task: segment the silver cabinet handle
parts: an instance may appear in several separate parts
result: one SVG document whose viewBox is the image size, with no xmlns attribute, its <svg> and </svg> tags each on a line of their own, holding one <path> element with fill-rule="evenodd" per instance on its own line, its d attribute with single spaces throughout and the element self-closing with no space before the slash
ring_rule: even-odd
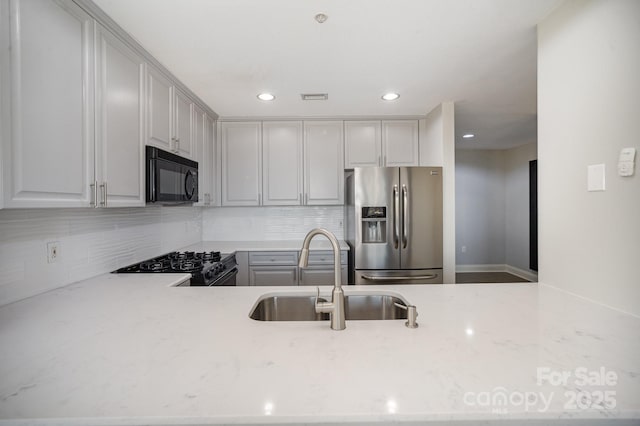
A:
<svg viewBox="0 0 640 426">
<path fill-rule="evenodd" d="M 180 138 L 176 138 L 176 148 L 175 152 L 178 153 L 179 153 L 180 149 Z"/>
<path fill-rule="evenodd" d="M 408 212 L 407 214 L 408 206 L 408 191 L 406 185 L 402 185 L 403 205 L 403 213 L 402 234 L 402 238 L 403 248 L 407 248 L 407 238 L 408 216 Z"/>
<path fill-rule="evenodd" d="M 371 281 L 401 281 L 420 280 L 424 280 L 437 278 L 438 274 L 425 274 L 427 275 L 405 276 L 378 276 L 362 275 L 363 279 Z"/>
<path fill-rule="evenodd" d="M 397 249 L 398 247 L 398 241 L 399 229 L 398 225 L 399 215 L 399 199 L 398 186 L 394 184 L 393 189 L 393 238 L 394 248 Z"/>
<path fill-rule="evenodd" d="M 90 184 L 91 195 L 91 199 L 90 206 L 95 207 L 96 207 L 97 201 L 97 181 L 94 181 L 94 182 Z"/>
<path fill-rule="evenodd" d="M 107 207 L 107 184 L 108 183 L 104 182 L 99 185 L 101 190 L 101 198 L 100 205 L 104 207 Z"/>
</svg>

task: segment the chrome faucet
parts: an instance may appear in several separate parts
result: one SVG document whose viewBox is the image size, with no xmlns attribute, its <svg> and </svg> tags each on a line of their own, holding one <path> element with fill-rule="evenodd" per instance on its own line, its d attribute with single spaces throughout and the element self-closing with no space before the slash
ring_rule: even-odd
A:
<svg viewBox="0 0 640 426">
<path fill-rule="evenodd" d="M 306 236 L 304 240 L 299 263 L 299 268 L 307 268 L 308 262 L 310 241 L 317 235 L 321 234 L 328 238 L 332 246 L 334 254 L 334 285 L 331 302 L 319 302 L 316 296 L 315 309 L 316 313 L 330 313 L 331 330 L 343 330 L 346 328 L 345 321 L 345 300 L 344 293 L 341 287 L 341 263 L 339 243 L 334 234 L 324 229 L 317 228 L 310 231 Z"/>
</svg>

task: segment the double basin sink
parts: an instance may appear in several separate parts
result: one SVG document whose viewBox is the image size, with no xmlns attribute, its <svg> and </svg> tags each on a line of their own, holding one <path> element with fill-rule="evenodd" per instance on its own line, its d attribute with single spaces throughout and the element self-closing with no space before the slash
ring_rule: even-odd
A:
<svg viewBox="0 0 640 426">
<path fill-rule="evenodd" d="M 262 321 L 318 321 L 329 320 L 329 313 L 315 313 L 315 295 L 290 293 L 272 293 L 261 296 L 255 304 L 249 315 L 251 319 Z M 396 305 L 405 307 L 410 304 L 399 295 L 388 293 L 345 294 L 345 310 L 346 320 L 386 320 L 407 319 L 407 310 Z M 327 302 L 327 298 L 319 297 L 317 302 Z"/>
</svg>

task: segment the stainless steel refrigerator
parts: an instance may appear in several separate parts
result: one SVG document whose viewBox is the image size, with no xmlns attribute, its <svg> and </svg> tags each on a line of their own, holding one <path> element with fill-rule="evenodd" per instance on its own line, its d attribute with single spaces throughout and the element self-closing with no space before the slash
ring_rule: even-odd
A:
<svg viewBox="0 0 640 426">
<path fill-rule="evenodd" d="M 346 230 L 346 238 L 350 248 L 350 283 L 361 284 L 442 284 L 443 251 L 442 238 L 442 167 L 394 167 L 380 168 L 368 167 L 355 169 L 346 175 Z"/>
</svg>

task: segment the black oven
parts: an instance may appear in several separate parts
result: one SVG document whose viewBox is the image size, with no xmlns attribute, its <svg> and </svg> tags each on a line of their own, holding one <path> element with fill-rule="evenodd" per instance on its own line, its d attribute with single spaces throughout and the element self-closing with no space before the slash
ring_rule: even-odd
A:
<svg viewBox="0 0 640 426">
<path fill-rule="evenodd" d="M 154 203 L 167 204 L 190 203 L 198 201 L 198 163 L 193 161 L 151 146 L 146 146 L 146 202 Z"/>
</svg>

